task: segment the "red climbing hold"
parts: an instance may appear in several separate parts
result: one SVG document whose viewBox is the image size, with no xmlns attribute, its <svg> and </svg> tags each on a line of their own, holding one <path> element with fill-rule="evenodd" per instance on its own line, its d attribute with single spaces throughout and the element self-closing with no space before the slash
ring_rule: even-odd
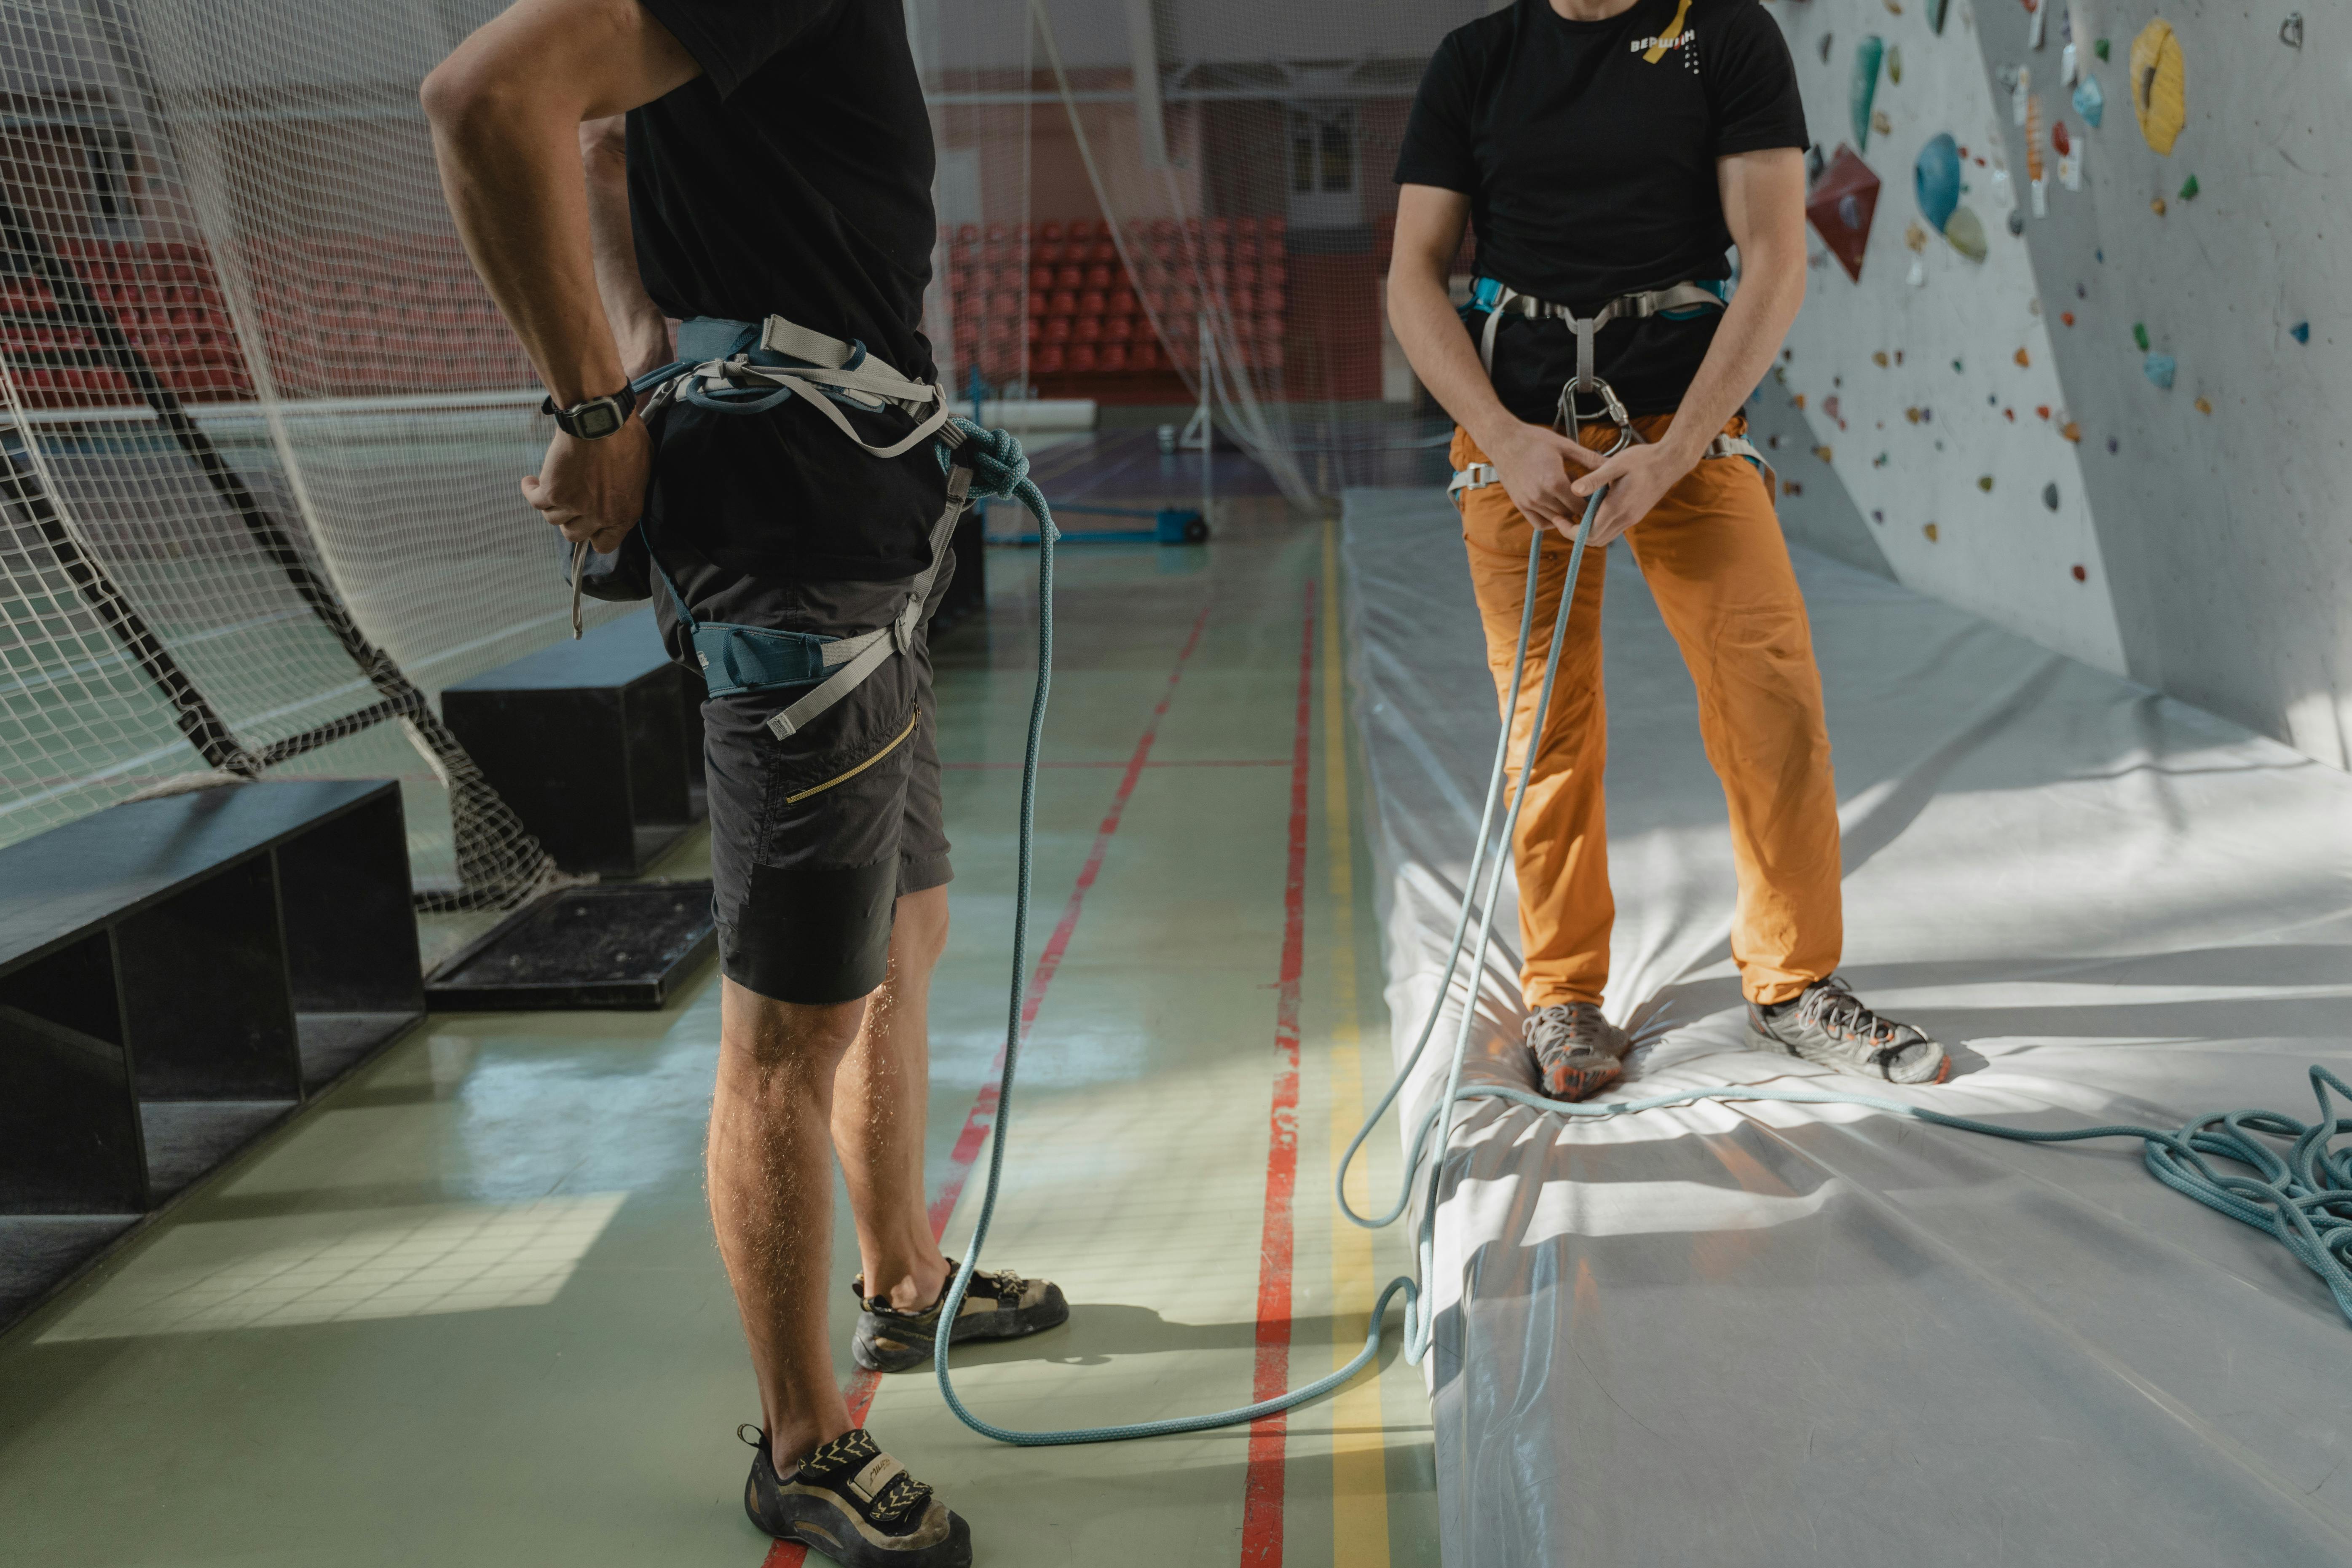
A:
<svg viewBox="0 0 2352 1568">
<path fill-rule="evenodd" d="M 2085 582 L 2087 578 L 2086 569 L 2082 564 L 2077 564 L 2072 567 L 2072 575 L 2076 582 Z"/>
<path fill-rule="evenodd" d="M 1881 185 L 1879 178 L 1849 146 L 1840 145 L 1828 168 L 1807 198 L 1806 214 L 1828 249 L 1857 282 Z"/>
</svg>

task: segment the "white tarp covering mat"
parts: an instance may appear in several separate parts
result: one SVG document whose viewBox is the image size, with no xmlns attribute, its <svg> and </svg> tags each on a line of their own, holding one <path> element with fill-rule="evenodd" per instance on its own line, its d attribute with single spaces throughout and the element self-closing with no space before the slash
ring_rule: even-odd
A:
<svg viewBox="0 0 2352 1568">
<path fill-rule="evenodd" d="M 1433 1367 L 1444 1556 L 1451 1568 L 1648 1564 L 2352 1563 L 2352 1332 L 2321 1282 L 2274 1241 L 2158 1185 L 2135 1141 L 2029 1147 L 1851 1108 L 1708 1103 L 1580 1125 L 1495 1101 L 1465 1110 L 1439 1205 Z M 1735 887 L 1721 793 L 1702 752 L 1690 681 L 1626 551 L 1611 551 L 1605 621 L 1614 935 L 1610 1016 L 1667 1029 L 1633 1055 L 1624 1090 L 1812 1079 L 2039 1128 L 2120 1121 L 2173 1126 L 2214 1108 L 2265 1107 L 2312 1121 L 2311 1063 L 2352 1076 L 2352 779 L 2206 713 L 2067 659 L 1879 578 L 1799 552 L 1827 695 L 1844 827 L 1846 973 L 1864 997 L 1956 1047 L 1947 1088 L 1895 1090 L 1748 1051 L 1727 938 Z M 1345 508 L 1353 672 L 1371 784 L 1391 1010 L 1401 1058 L 1433 994 L 1459 899 L 1497 721 L 1453 510 L 1438 492 L 1350 491 Z M 1468 1079 L 1534 1088 L 1519 1042 L 1516 916 L 1507 887 Z M 1446 1033 L 1424 1060 L 1408 1130 L 1438 1092 Z"/>
</svg>

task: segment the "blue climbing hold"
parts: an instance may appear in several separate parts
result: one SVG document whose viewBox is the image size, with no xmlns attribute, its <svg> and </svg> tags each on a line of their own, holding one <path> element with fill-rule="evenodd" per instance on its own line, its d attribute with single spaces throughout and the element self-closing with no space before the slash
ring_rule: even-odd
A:
<svg viewBox="0 0 2352 1568">
<path fill-rule="evenodd" d="M 1885 50 L 1883 39 L 1873 34 L 1864 37 L 1856 47 L 1850 84 L 1850 117 L 1857 151 L 1866 152 L 1872 126 L 1872 111 L 1876 84 Z"/>
<path fill-rule="evenodd" d="M 2310 338 L 2310 323 L 2306 321 L 2295 324 L 2289 329 L 2290 333 L 2299 344 L 2307 344 Z"/>
<path fill-rule="evenodd" d="M 2170 389 L 2174 384 L 2177 366 L 2174 356 L 2149 351 L 2144 361 L 2144 373 L 2152 384 L 2163 389 Z"/>
<path fill-rule="evenodd" d="M 2096 129 L 2100 126 L 2104 105 L 2104 93 L 2095 78 L 2086 74 L 2076 87 L 2071 100 L 2078 114 L 2092 128 Z"/>
<path fill-rule="evenodd" d="M 1915 165 L 1915 194 L 1923 216 L 1933 229 L 1941 232 L 1958 206 L 1960 194 L 1961 169 L 1956 141 L 1948 132 L 1933 137 L 1921 150 Z"/>
</svg>

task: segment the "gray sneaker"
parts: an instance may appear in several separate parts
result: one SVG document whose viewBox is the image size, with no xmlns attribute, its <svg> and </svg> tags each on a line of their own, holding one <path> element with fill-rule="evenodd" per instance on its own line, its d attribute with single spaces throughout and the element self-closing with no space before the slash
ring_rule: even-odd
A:
<svg viewBox="0 0 2352 1568">
<path fill-rule="evenodd" d="M 1916 1027 L 1884 1018 L 1862 1003 L 1840 978 L 1834 976 L 1811 984 L 1792 1002 L 1767 1009 L 1752 1002 L 1748 1005 L 1749 1043 L 1758 1048 L 1781 1052 L 1847 1073 L 1902 1084 L 1941 1084 L 1949 1074 L 1950 1061 L 1942 1047 Z"/>
<path fill-rule="evenodd" d="M 1605 1018 L 1599 1005 L 1588 1002 L 1548 1005 L 1535 1010 L 1524 1020 L 1523 1034 L 1536 1066 L 1540 1091 L 1550 1099 L 1580 1101 L 1612 1085 L 1622 1074 L 1622 1060 L 1632 1044 L 1623 1031 Z"/>
<path fill-rule="evenodd" d="M 975 1271 L 951 1332 L 950 1344 L 974 1340 L 1024 1337 L 1063 1323 L 1070 1310 L 1061 1289 L 1051 1281 L 1025 1279 L 1009 1271 Z M 931 1364 L 940 1312 L 945 1301 L 946 1286 L 938 1300 L 920 1311 L 894 1310 L 884 1297 L 866 1298 L 863 1275 L 854 1279 L 851 1288 L 863 1308 L 853 1338 L 853 1357 L 860 1366 L 871 1371 L 895 1373 Z M 956 1259 L 949 1258 L 950 1275 L 957 1267 Z"/>
</svg>

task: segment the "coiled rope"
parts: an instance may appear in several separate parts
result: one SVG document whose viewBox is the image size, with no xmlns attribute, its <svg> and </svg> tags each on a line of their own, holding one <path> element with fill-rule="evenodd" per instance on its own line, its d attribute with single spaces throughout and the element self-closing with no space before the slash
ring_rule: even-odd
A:
<svg viewBox="0 0 2352 1568">
<path fill-rule="evenodd" d="M 2325 1283 L 2348 1321 L 2352 1309 L 2352 1151 L 2331 1150 L 2329 1140 L 2352 1129 L 2352 1119 L 2334 1116 L 2330 1089 L 2352 1101 L 2352 1087 L 2319 1064 L 2309 1070 L 2320 1113 L 2312 1124 L 2263 1109 L 2210 1112 L 2171 1131 L 2126 1123 L 2042 1131 L 1957 1116 L 1885 1097 L 1842 1090 L 1723 1084 L 1599 1103 L 1566 1103 L 1513 1088 L 1460 1083 L 1475 1016 L 1471 1003 L 1491 944 L 1494 913 L 1524 792 L 1512 799 L 1498 835 L 1489 835 L 1505 785 L 1508 724 L 1497 743 L 1469 875 L 1443 977 L 1412 1053 L 1347 1150 L 1334 1179 L 1339 1204 L 1349 1221 L 1369 1229 L 1389 1226 L 1405 1213 L 1425 1152 L 1428 1191 L 1415 1247 L 1423 1281 L 1433 1277 L 1439 1187 L 1454 1123 L 1444 1115 L 1454 1105 L 1495 1099 L 1570 1120 L 1607 1118 L 1710 1100 L 1856 1106 L 1969 1132 L 2036 1144 L 2120 1137 L 2140 1138 L 2146 1164 L 2158 1181 L 2221 1214 L 2274 1237 Z M 1018 499 L 1039 520 L 1039 647 L 1020 794 L 1011 991 L 993 1133 L 979 1215 L 940 1310 L 933 1364 L 943 1398 L 960 1420 L 979 1434 L 1015 1447 L 1041 1447 L 1118 1441 L 1206 1430 L 1254 1421 L 1316 1399 L 1351 1380 L 1378 1354 L 1390 1300 L 1405 1297 L 1405 1358 L 1415 1365 L 1427 1354 L 1434 1331 L 1421 1288 L 1410 1275 L 1391 1279 L 1375 1302 L 1363 1348 L 1339 1370 L 1269 1400 L 1198 1415 L 1082 1428 L 1027 1431 L 1001 1427 L 973 1414 L 955 1393 L 949 1364 L 950 1334 L 984 1247 L 998 1200 L 1019 1059 L 1033 868 L 1034 801 L 1053 651 L 1054 524 L 1016 438 L 957 417 L 940 445 L 974 470 L 974 495 Z M 1358 1215 L 1345 1194 L 1348 1165 L 1409 1080 L 1442 1017 L 1465 950 L 1474 904 L 1480 906 L 1478 936 L 1455 1033 L 1444 1094 L 1415 1131 L 1397 1203 L 1376 1218 Z M 1590 531 L 1607 488 L 1591 497 L 1572 545 L 1535 712 L 1546 720 Z M 1531 528 L 1525 604 L 1506 714 L 1515 712 L 1530 638 L 1545 529 Z M 1521 777 L 1531 776 L 1544 722 L 1532 724 Z M 2242 1176 L 2216 1169 L 2217 1159 L 2253 1173 Z M 2263 1140 L 2289 1140 L 2284 1154 Z"/>
</svg>

